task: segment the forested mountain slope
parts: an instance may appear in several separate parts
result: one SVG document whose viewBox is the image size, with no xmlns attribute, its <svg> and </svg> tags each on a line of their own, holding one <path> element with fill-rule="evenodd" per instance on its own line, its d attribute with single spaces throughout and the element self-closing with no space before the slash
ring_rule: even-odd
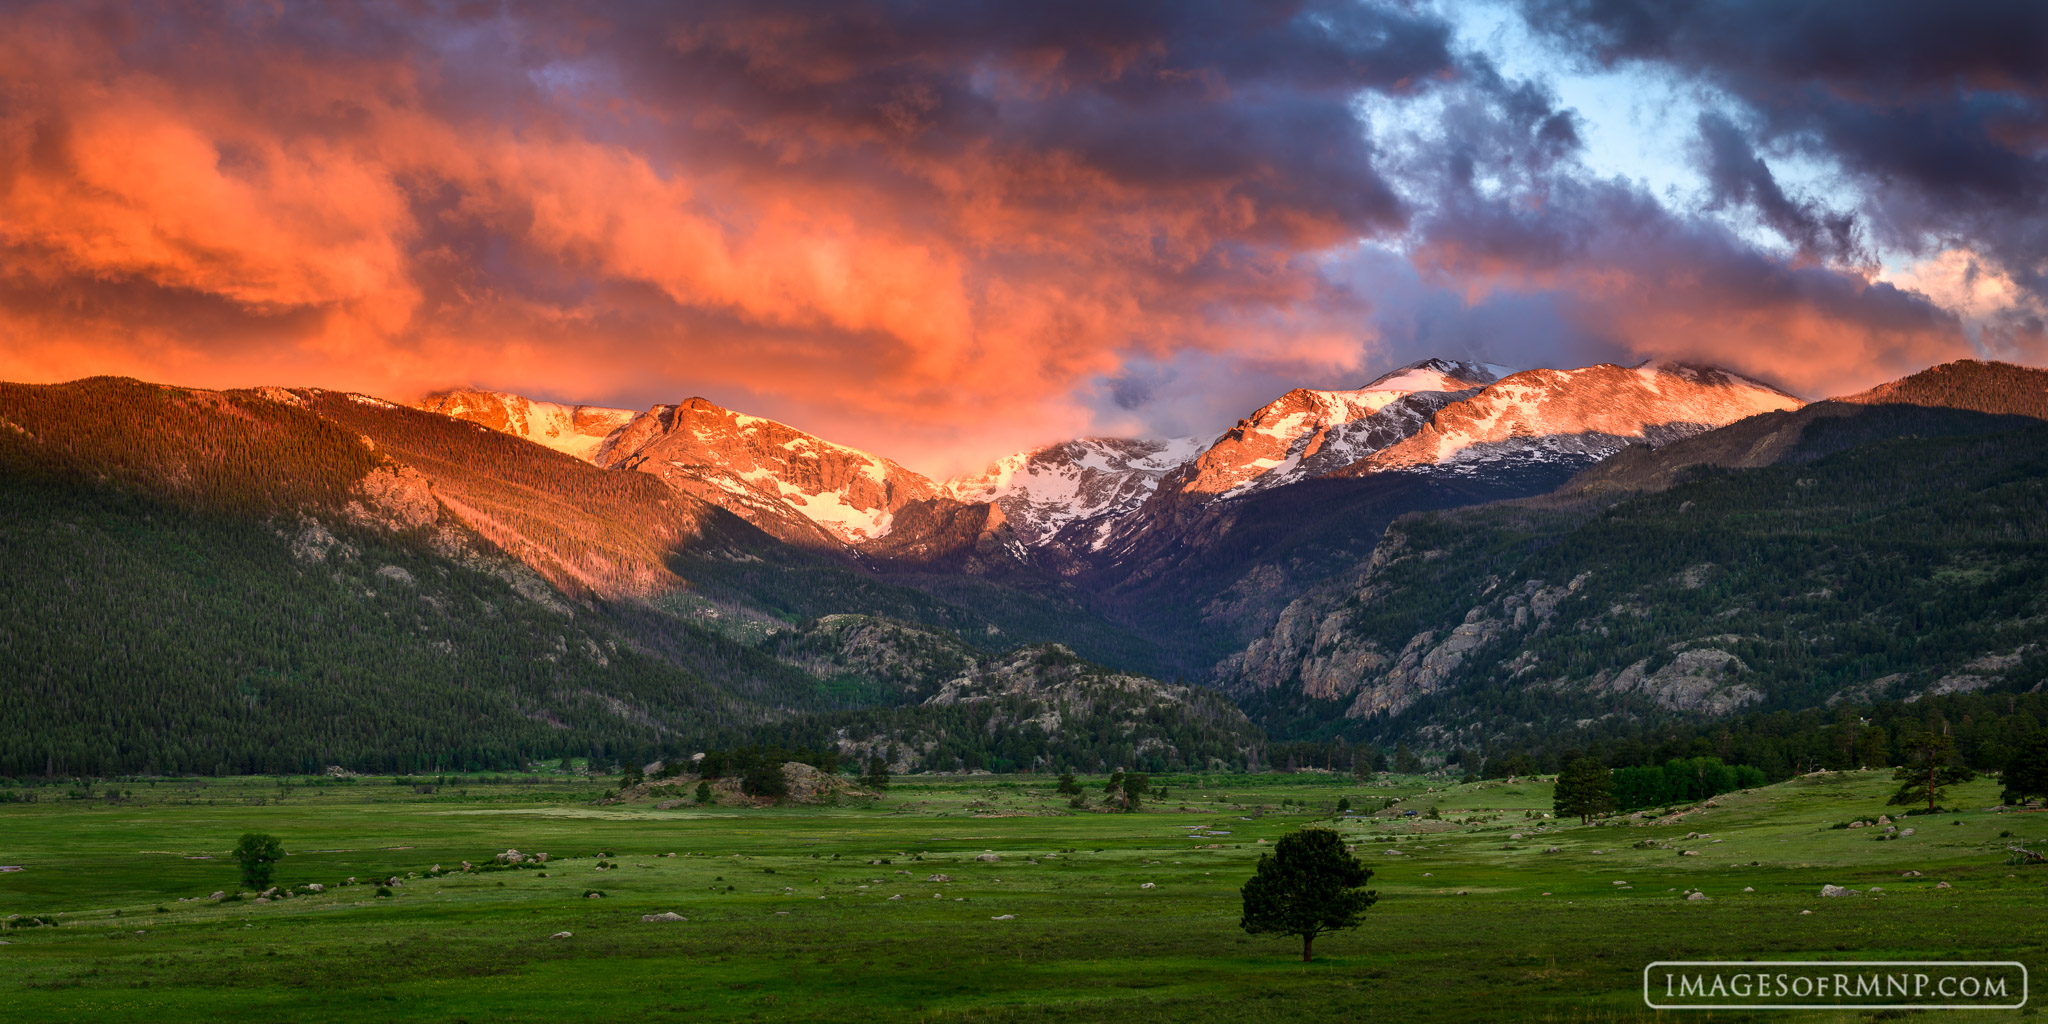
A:
<svg viewBox="0 0 2048 1024">
<path fill-rule="evenodd" d="M 802 700 L 811 686 L 802 674 L 706 634 L 696 668 L 645 652 L 593 610 L 575 605 L 484 538 L 445 518 L 417 481 L 335 422 L 260 396 L 183 390 L 116 379 L 52 387 L 0 386 L 0 541 L 9 563 L 0 584 L 0 676 L 9 681 L 0 733 L 0 772 L 317 770 L 327 764 L 395 771 L 667 744 L 759 721 L 759 701 Z M 746 665 L 714 686 L 697 670 L 728 659 Z"/>
<path fill-rule="evenodd" d="M 630 761 L 744 740 L 804 714 L 921 700 L 920 692 L 811 668 L 836 634 L 809 621 L 849 610 L 899 617 L 909 630 L 984 658 L 1054 634 L 1130 643 L 1047 600 L 1009 591 L 965 589 L 965 605 L 882 579 L 855 562 L 785 546 L 726 511 L 668 490 L 649 474 L 610 472 L 499 432 L 358 396 L 311 390 L 212 392 L 101 378 L 55 386 L 0 385 L 0 551 L 7 555 L 0 614 L 0 774 L 318 770 L 326 765 L 386 771 L 516 763 L 571 754 Z"/>
<path fill-rule="evenodd" d="M 1692 469 L 1692 477 L 1661 491 L 1614 503 L 1564 496 L 1416 515 L 1397 522 L 1371 558 L 1342 581 L 1291 604 L 1276 627 L 1226 663 L 1218 677 L 1276 732 L 1425 737 L 1477 746 L 1527 740 L 1548 730 L 1615 719 L 1643 721 L 1921 694 L 2039 686 L 2048 666 L 2048 489 L 2048 426 L 1949 409 L 1942 416 L 1952 436 L 1870 440 L 1811 461 L 1743 470 Z M 1841 419 L 1809 423 L 1807 441 L 1830 448 Z"/>
<path fill-rule="evenodd" d="M 1586 470 L 1561 489 L 1564 493 L 1594 495 L 1657 489 L 1668 486 L 1696 465 L 1744 468 L 1811 460 L 1872 440 L 1910 435 L 1929 436 L 1992 432 L 2024 426 L 2028 420 L 2048 420 L 2048 372 L 2005 363 L 1964 360 L 1937 366 L 1862 393 L 1810 404 L 1803 408 L 1763 413 L 1721 428 L 1664 445 L 1631 447 Z"/>
</svg>

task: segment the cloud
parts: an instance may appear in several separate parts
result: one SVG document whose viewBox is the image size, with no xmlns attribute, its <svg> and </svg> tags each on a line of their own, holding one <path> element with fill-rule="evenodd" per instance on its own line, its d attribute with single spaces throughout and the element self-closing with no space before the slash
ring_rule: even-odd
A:
<svg viewBox="0 0 2048 1024">
<path fill-rule="evenodd" d="M 1664 356 L 1714 363 L 1762 377 L 1810 398 L 1851 391 L 1943 361 L 1975 354 L 1954 316 L 1918 295 L 1849 271 L 1794 262 L 1751 246 L 1716 221 L 1674 214 L 1627 182 L 1565 179 L 1553 182 L 1540 205 L 1480 201 L 1445 207 L 1419 227 L 1422 239 L 1415 258 L 1429 280 L 1498 302 L 1498 293 L 1549 296 L 1582 343 L 1635 357 Z"/>
<path fill-rule="evenodd" d="M 1553 44 L 1593 61 L 1640 62 L 1712 82 L 1743 105 L 1700 119 L 1698 152 L 1716 210 L 1757 217 L 1791 252 L 1764 251 L 1703 215 L 1596 176 L 1582 164 L 1584 122 L 1541 77 L 1508 77 L 1488 55 L 1455 50 L 1449 25 L 1423 8 L 1342 0 L 1217 4 L 757 2 L 530 5 L 267 5 L 17 4 L 0 17 L 0 378 L 49 380 L 107 371 L 199 385 L 315 384 L 403 397 L 467 382 L 551 398 L 636 406 L 700 395 L 940 472 L 975 468 L 1003 451 L 1091 431 L 1210 431 L 1293 385 L 1346 387 L 1408 359 L 1444 353 L 1522 366 L 1656 353 L 1723 361 L 1801 388 L 1838 390 L 1961 351 L 2038 352 L 2039 320 L 2008 313 L 1960 320 L 1915 290 L 1859 272 L 1864 248 L 1935 234 L 1921 255 L 1964 249 L 2027 295 L 2042 276 L 2038 50 L 1957 30 L 1888 6 L 1870 24 L 1762 25 L 1772 7 L 1733 5 L 1761 41 L 1751 54 L 1702 7 L 1545 6 Z M 1851 202 L 1786 187 L 1771 161 L 1821 151 L 1862 182 Z M 1922 29 L 1940 44 L 1917 56 L 1899 48 Z M 1900 57 L 1898 68 L 1857 56 L 1865 44 Z"/>
<path fill-rule="evenodd" d="M 1752 206 L 1763 222 L 1794 246 L 1801 263 L 1869 264 L 1874 262 L 1859 241 L 1856 223 L 1853 216 L 1821 210 L 1815 202 L 1795 200 L 1786 194 L 1765 162 L 1756 155 L 1746 134 L 1721 112 L 1703 112 L 1698 119 L 1699 143 L 1713 208 Z"/>
<path fill-rule="evenodd" d="M 1444 26 L 1414 14 L 1346 3 L 1219 5 L 709 3 L 539 8 L 285 6 L 275 9 L 27 5 L 0 17 L 0 244 L 10 268 L 0 288 L 10 378 L 115 371 L 225 385 L 270 378 L 399 393 L 464 381 L 639 403 L 696 393 L 784 410 L 802 424 L 921 463 L 972 460 L 957 449 L 1036 440 L 1086 419 L 1072 388 L 1135 353 L 1326 345 L 1316 251 L 1402 226 L 1408 213 L 1378 175 L 1349 102 L 1359 90 L 1419 90 L 1450 70 Z M 1274 334 L 1249 342 L 1237 335 L 1246 320 Z"/>
<path fill-rule="evenodd" d="M 1881 245 L 1930 256 L 1965 239 L 2015 269 L 2021 287 L 2040 295 L 2048 283 L 2042 248 L 2048 225 L 2048 6 L 2017 0 L 1942 6 L 1899 0 L 1867 3 L 1787 5 L 1760 0 L 1529 0 L 1524 6 L 1529 23 L 1587 60 L 1661 68 L 1709 83 L 1741 103 L 1763 141 L 1777 150 L 1839 166 L 1865 198 L 1861 212 Z M 1711 147 L 1733 147 L 1724 124 L 1702 126 Z"/>
</svg>

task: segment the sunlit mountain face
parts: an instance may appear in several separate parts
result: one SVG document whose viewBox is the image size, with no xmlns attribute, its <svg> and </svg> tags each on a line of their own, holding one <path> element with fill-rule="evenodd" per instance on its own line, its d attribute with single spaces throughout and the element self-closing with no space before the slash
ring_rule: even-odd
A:
<svg viewBox="0 0 2048 1024">
<path fill-rule="evenodd" d="M 0 379 L 38 384 L 106 373 L 201 387 L 310 386 L 459 408 L 587 461 L 623 422 L 691 397 L 891 462 L 870 496 L 821 479 L 808 500 L 833 490 L 832 541 L 881 537 L 905 501 L 995 497 L 1031 536 L 1073 525 L 1045 517 L 1049 458 L 1071 462 L 1093 519 L 1178 463 L 1179 449 L 1090 448 L 993 467 L 1079 438 L 1186 439 L 1205 450 L 1256 409 L 1239 448 L 1289 434 L 1197 486 L 1248 494 L 1381 444 L 1368 421 L 1433 416 L 1428 397 L 1493 380 L 1397 381 L 1382 404 L 1373 381 L 1426 358 L 1490 374 L 1639 364 L 1711 366 L 1803 399 L 1850 393 L 1959 357 L 2036 364 L 2048 357 L 2048 151 L 2041 146 L 2048 15 L 2035 4 L 1857 5 L 1788 18 L 1768 5 L 1555 1 L 1423 5 L 1348 1 L 1138 7 L 776 3 L 557 6 L 9 4 L 0 22 Z M 1297 452 L 1283 419 L 1328 421 Z"/>
</svg>

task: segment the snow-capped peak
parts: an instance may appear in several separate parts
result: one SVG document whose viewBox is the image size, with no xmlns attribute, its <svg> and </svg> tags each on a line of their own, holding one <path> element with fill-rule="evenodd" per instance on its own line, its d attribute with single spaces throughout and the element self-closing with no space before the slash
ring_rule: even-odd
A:
<svg viewBox="0 0 2048 1024">
<path fill-rule="evenodd" d="M 1205 444 L 1198 438 L 1152 439 L 1083 438 L 1011 454 L 976 473 L 955 478 L 943 485 L 947 495 L 964 502 L 994 502 L 1025 544 L 1038 544 L 1071 522 L 1130 511 L 1142 503 L 1163 476 L 1200 452 Z"/>
<path fill-rule="evenodd" d="M 768 519 L 797 514 L 846 544 L 881 538 L 891 529 L 895 512 L 910 502 L 940 497 L 940 490 L 931 480 L 883 457 L 828 441 L 773 420 L 732 412 L 700 397 L 679 404 L 655 406 L 604 440 L 593 458 L 600 466 L 641 470 L 726 507 L 766 528 Z"/>
<path fill-rule="evenodd" d="M 1181 493 L 1191 498 L 1231 497 L 1317 476 L 1340 468 L 1415 433 L 1435 410 L 1496 380 L 1504 366 L 1428 358 L 1399 368 L 1357 389 L 1340 391 L 1294 389 L 1258 410 L 1218 438 L 1175 483 Z"/>
<path fill-rule="evenodd" d="M 1511 368 L 1495 364 L 1429 358 L 1398 368 L 1368 383 L 1360 392 L 1391 392 L 1402 394 L 1424 391 L 1461 391 L 1483 386 L 1513 373 Z"/>
<path fill-rule="evenodd" d="M 1502 460 L 1592 463 L 1636 442 L 1662 444 L 1764 412 L 1797 408 L 1803 401 L 1763 383 L 1720 368 L 1673 362 L 1648 361 L 1631 367 L 1602 364 L 1571 370 L 1538 369 L 1513 374 L 1436 413 L 1424 428 L 1344 470 L 1343 476 L 1388 469 L 1473 470 Z"/>
<path fill-rule="evenodd" d="M 634 418 L 633 411 L 585 405 L 569 405 L 532 399 L 516 394 L 471 388 L 432 393 L 417 404 L 417 408 L 471 421 L 542 445 L 586 461 L 595 461 L 594 455 L 604 438 Z"/>
</svg>

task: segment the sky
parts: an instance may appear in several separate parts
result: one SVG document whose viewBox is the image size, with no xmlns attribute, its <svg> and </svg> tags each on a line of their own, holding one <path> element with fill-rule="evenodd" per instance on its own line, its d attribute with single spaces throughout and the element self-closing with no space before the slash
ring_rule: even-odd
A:
<svg viewBox="0 0 2048 1024">
<path fill-rule="evenodd" d="M 635 408 L 697 396 L 885 455 L 936 477 L 972 470 L 1017 449 L 1083 435 L 1172 436 L 1215 432 L 1292 387 L 1353 387 L 1412 359 L 1443 355 L 1525 368 L 1664 358 L 1724 365 L 1809 398 L 1847 393 L 1953 358 L 2048 363 L 2048 4 L 1642 0 L 1483 2 L 949 2 L 432 3 L 0 4 L 0 379 L 44 383 L 106 373 L 199 387 L 323 386 L 405 400 L 464 384 L 571 402 Z"/>
</svg>

